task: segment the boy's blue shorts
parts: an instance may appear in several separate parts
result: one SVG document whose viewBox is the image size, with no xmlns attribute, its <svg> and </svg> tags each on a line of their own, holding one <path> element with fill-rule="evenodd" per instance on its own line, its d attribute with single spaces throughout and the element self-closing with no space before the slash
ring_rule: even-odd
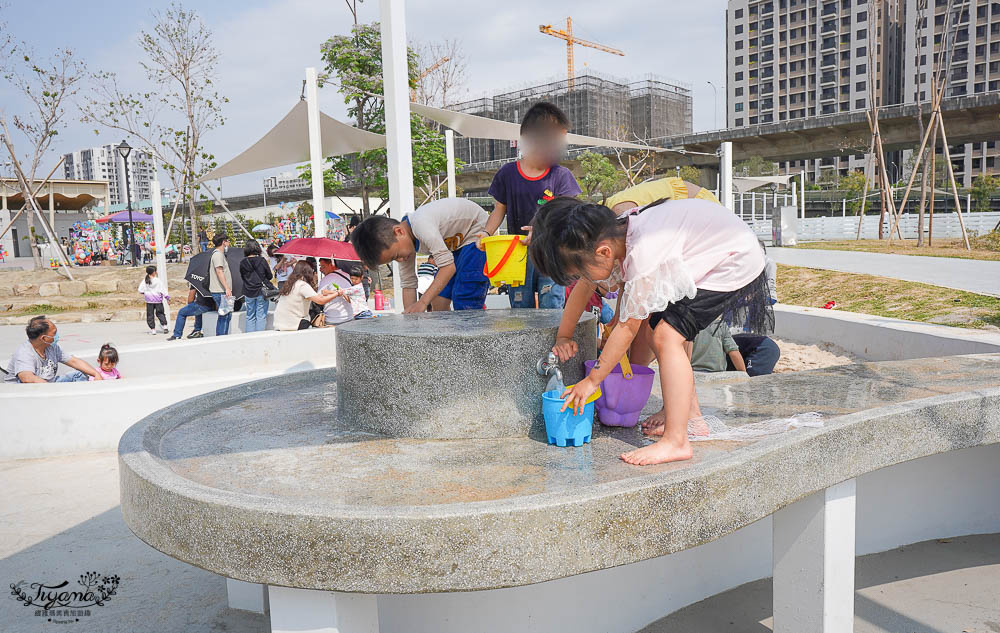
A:
<svg viewBox="0 0 1000 633">
<path fill-rule="evenodd" d="M 486 261 L 486 254 L 474 244 L 469 244 L 453 252 L 456 271 L 439 296 L 443 297 L 452 301 L 454 310 L 483 309 L 485 305 L 485 299 L 489 289 L 489 281 L 484 272 Z"/>
</svg>

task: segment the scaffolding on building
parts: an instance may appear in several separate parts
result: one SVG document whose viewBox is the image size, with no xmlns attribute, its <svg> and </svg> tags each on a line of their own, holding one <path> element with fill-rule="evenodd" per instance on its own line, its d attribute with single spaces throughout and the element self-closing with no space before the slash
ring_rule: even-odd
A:
<svg viewBox="0 0 1000 633">
<path fill-rule="evenodd" d="M 505 121 L 518 123 L 531 105 L 540 101 L 548 101 L 560 107 L 571 121 L 571 133 L 610 139 L 639 140 L 689 133 L 693 131 L 691 87 L 680 82 L 670 81 L 650 75 L 638 80 L 629 81 L 589 71 L 576 77 L 571 88 L 569 79 L 553 80 L 535 85 L 529 85 L 449 106 L 451 110 Z M 460 138 L 456 140 L 456 156 L 468 165 L 516 159 L 518 150 L 515 142 L 503 140 Z"/>
</svg>

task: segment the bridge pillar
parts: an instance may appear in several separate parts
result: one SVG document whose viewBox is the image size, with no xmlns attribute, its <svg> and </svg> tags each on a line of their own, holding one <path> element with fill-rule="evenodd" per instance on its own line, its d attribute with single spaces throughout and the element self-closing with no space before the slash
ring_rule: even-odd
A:
<svg viewBox="0 0 1000 633">
<path fill-rule="evenodd" d="M 853 631 L 854 616 L 855 527 L 856 480 L 850 479 L 807 497 L 776 512 L 773 516 L 773 633 L 800 633 L 804 631 L 819 633 L 849 633 Z"/>
</svg>

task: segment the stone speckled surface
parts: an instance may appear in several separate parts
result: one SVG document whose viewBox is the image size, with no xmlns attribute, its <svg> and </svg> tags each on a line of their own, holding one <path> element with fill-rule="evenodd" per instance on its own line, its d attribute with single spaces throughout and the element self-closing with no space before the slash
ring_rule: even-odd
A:
<svg viewBox="0 0 1000 633">
<path fill-rule="evenodd" d="M 599 429 L 588 445 L 576 448 L 550 447 L 541 437 L 441 440 L 391 438 L 357 430 L 339 419 L 335 370 L 317 370 L 239 386 L 186 401 L 145 418 L 124 434 L 119 447 L 122 513 L 136 536 L 173 557 L 226 576 L 260 583 L 352 592 L 411 593 L 489 589 L 534 583 L 661 556 L 720 538 L 814 492 L 844 480 L 902 461 L 1000 440 L 1000 355 L 977 355 L 851 365 L 799 373 L 705 383 L 698 386 L 703 409 L 734 425 L 817 410 L 827 417 L 824 429 L 803 428 L 754 442 L 697 442 L 692 461 L 649 467 L 629 467 L 617 458 L 622 451 L 644 443 L 637 429 Z"/>
<path fill-rule="evenodd" d="M 337 327 L 337 367 L 342 368 L 339 384 L 339 417 L 353 422 L 353 427 L 393 437 L 432 438 L 443 439 L 517 437 L 544 429 L 539 402 L 548 378 L 538 375 L 535 364 L 551 350 L 562 314 L 560 310 L 472 310 L 412 315 L 388 315 L 375 319 L 356 321 Z M 585 358 L 596 356 L 596 317 L 585 313 L 578 324 L 574 336 Z M 565 384 L 573 384 L 584 375 L 581 361 L 561 364 Z"/>
</svg>

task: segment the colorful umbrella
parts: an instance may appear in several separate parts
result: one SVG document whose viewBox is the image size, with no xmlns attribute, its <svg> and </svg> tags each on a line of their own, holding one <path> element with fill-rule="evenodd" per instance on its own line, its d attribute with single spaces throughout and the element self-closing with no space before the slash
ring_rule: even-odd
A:
<svg viewBox="0 0 1000 633">
<path fill-rule="evenodd" d="M 351 243 L 338 241 L 327 238 L 296 238 L 287 242 L 274 252 L 278 254 L 334 259 L 356 262 L 361 262 Z"/>
<path fill-rule="evenodd" d="M 337 220 L 341 219 L 340 216 L 330 211 L 326 211 L 325 214 L 327 219 Z M 315 219 L 315 214 L 314 214 L 309 217 L 310 220 Z"/>
<path fill-rule="evenodd" d="M 130 220 L 128 210 L 122 211 L 98 219 L 97 222 L 128 223 Z M 131 214 L 131 222 L 152 223 L 153 219 L 152 215 L 147 214 L 133 210 Z"/>
<path fill-rule="evenodd" d="M 266 224 L 258 224 L 252 228 L 252 231 L 257 232 L 270 232 L 274 230 L 273 226 Z"/>
</svg>

